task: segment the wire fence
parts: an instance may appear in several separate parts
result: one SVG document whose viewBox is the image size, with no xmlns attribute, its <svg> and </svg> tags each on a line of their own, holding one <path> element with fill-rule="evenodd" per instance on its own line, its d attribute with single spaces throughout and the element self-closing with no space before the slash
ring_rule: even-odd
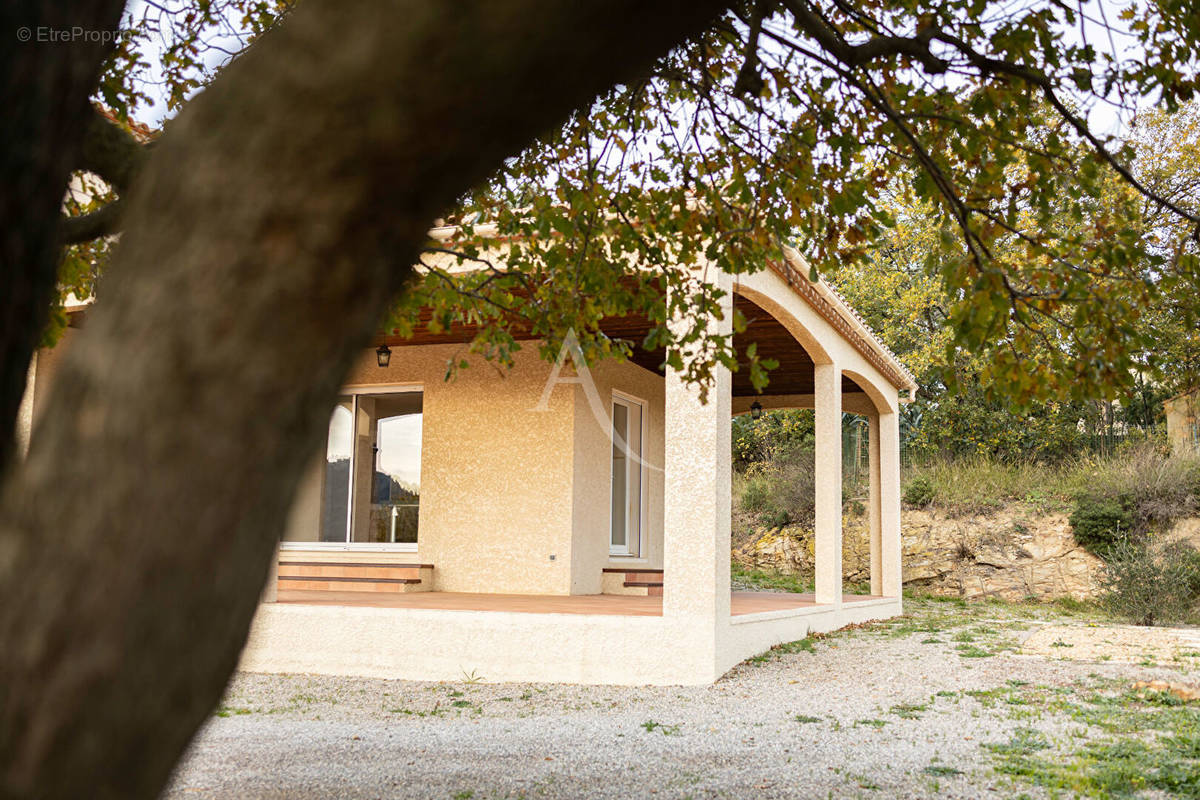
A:
<svg viewBox="0 0 1200 800">
<path fill-rule="evenodd" d="M 1098 432 L 1080 433 L 1074 444 L 1074 453 L 1079 456 L 1111 457 L 1127 445 L 1149 441 L 1166 442 L 1166 427 L 1164 423 L 1150 426 L 1124 426 Z M 869 487 L 869 424 L 865 417 L 847 415 L 842 426 L 842 464 L 844 481 L 848 490 L 856 491 L 858 486 Z M 967 454 L 949 449 L 932 451 L 926 443 L 917 446 L 915 432 L 901 428 L 900 464 L 902 476 L 923 465 L 935 461 L 962 458 Z"/>
</svg>

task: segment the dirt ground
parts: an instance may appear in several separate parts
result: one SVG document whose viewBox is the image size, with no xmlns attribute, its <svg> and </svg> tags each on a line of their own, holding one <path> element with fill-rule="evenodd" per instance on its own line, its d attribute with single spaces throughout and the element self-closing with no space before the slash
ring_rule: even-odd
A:
<svg viewBox="0 0 1200 800">
<path fill-rule="evenodd" d="M 1190 699 L 1200 693 L 1200 633 L 1120 626 L 1086 614 L 1067 615 L 1048 606 L 909 601 L 907 617 L 797 642 L 745 662 L 712 686 L 635 688 L 538 684 L 432 683 L 312 676 L 240 675 L 176 776 L 169 798 L 610 798 L 643 797 L 679 798 L 1200 796 L 1200 704 Z"/>
</svg>

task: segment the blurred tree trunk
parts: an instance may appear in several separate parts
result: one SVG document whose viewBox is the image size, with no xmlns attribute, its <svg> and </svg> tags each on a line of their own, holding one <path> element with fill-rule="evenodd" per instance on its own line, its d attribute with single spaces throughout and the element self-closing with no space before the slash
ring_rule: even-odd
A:
<svg viewBox="0 0 1200 800">
<path fill-rule="evenodd" d="M 0 35 L 6 38 L 0 50 L 0 105 L 4 110 L 4 138 L 0 153 L 0 297 L 0 467 L 6 463 L 14 448 L 14 423 L 24 390 L 30 358 L 44 330 L 55 287 L 59 211 L 71 169 L 76 165 L 86 123 L 93 116 L 88 103 L 111 45 L 99 41 L 43 42 L 38 31 L 116 30 L 124 3 L 120 0 L 87 0 L 83 3 L 48 0 L 34 3 L 6 3 L 0 11 Z"/>
<path fill-rule="evenodd" d="M 408 274 L 427 226 L 458 194 L 484 179 L 496 165 L 609 85 L 645 73 L 654 58 L 711 21 L 722 4 L 708 0 L 486 0 L 452 3 L 430 0 L 306 0 L 279 29 L 265 36 L 186 109 L 159 143 L 129 202 L 127 227 L 86 332 L 66 355 L 27 460 L 0 490 L 0 790 L 3 797 L 154 797 L 188 742 L 216 704 L 238 657 L 303 467 L 317 450 L 339 387 Z"/>
</svg>

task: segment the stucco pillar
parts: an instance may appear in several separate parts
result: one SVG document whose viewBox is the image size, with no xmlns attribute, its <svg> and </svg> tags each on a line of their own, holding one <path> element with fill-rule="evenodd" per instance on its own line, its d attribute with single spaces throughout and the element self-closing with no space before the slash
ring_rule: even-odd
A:
<svg viewBox="0 0 1200 800">
<path fill-rule="evenodd" d="M 841 605 L 842 599 L 842 500 L 841 369 L 836 363 L 814 365 L 815 390 L 814 395 L 816 444 L 815 449 L 815 593 L 817 603 Z"/>
<path fill-rule="evenodd" d="M 730 615 L 731 445 L 731 377 L 728 369 L 717 364 L 705 404 L 701 402 L 698 388 L 686 386 L 679 374 L 667 366 L 665 379 L 664 528 L 664 615 L 712 633 L 714 645 L 718 621 L 725 622 Z M 710 319 L 710 331 L 729 334 L 732 329 L 732 298 L 730 277 L 720 272 L 715 281 L 726 292 L 724 320 Z"/>
<path fill-rule="evenodd" d="M 882 596 L 900 597 L 902 588 L 902 554 L 900 504 L 900 442 L 898 413 L 888 413 L 879 415 L 880 491 L 881 562 Z"/>
<path fill-rule="evenodd" d="M 878 413 L 868 415 L 869 489 L 869 541 L 870 563 L 870 594 L 876 596 L 883 595 L 882 560 L 881 494 L 880 487 L 881 482 L 879 434 L 880 429 Z"/>
<path fill-rule="evenodd" d="M 18 458 L 23 458 L 27 455 L 30 444 L 33 425 L 34 398 L 37 368 L 37 352 L 35 351 L 32 355 L 27 376 L 27 380 L 18 411 L 16 423 L 16 445 Z"/>
<path fill-rule="evenodd" d="M 273 603 L 277 601 L 278 579 L 280 555 L 280 547 L 277 543 L 271 563 L 266 582 L 260 597 L 260 602 L 265 603 Z"/>
</svg>

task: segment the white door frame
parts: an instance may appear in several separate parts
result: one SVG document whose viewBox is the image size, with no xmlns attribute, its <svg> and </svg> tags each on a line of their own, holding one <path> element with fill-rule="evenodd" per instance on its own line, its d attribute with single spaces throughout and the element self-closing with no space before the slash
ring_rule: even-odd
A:
<svg viewBox="0 0 1200 800">
<path fill-rule="evenodd" d="M 640 558 L 645 542 L 645 531 L 648 517 L 647 512 L 646 493 L 648 483 L 644 460 L 647 424 L 648 403 L 639 397 L 613 389 L 608 432 L 611 444 L 615 446 L 613 431 L 613 420 L 617 404 L 627 407 L 636 406 L 639 411 L 639 427 L 637 433 L 636 462 L 627 449 L 626 460 L 626 501 L 624 505 L 626 516 L 626 542 L 624 546 L 614 546 L 612 540 L 614 487 L 611 472 L 611 449 L 610 454 L 610 488 L 608 540 L 610 558 Z M 629 488 L 629 473 L 635 463 L 638 470 L 637 536 L 631 535 L 628 492 Z M 632 435 L 626 447 L 632 449 Z"/>
<path fill-rule="evenodd" d="M 357 453 L 352 438 L 351 455 L 348 480 L 348 485 L 346 533 L 347 542 L 326 542 L 280 541 L 281 550 L 374 551 L 393 552 L 418 552 L 420 526 L 418 517 L 418 543 L 358 543 L 351 541 L 354 497 L 354 483 L 357 466 Z M 399 383 L 383 385 L 351 385 L 342 388 L 340 396 L 351 396 L 352 437 L 358 423 L 359 396 L 364 395 L 409 393 L 414 392 L 424 393 L 424 383 Z M 422 459 L 425 445 L 422 440 Z"/>
</svg>

